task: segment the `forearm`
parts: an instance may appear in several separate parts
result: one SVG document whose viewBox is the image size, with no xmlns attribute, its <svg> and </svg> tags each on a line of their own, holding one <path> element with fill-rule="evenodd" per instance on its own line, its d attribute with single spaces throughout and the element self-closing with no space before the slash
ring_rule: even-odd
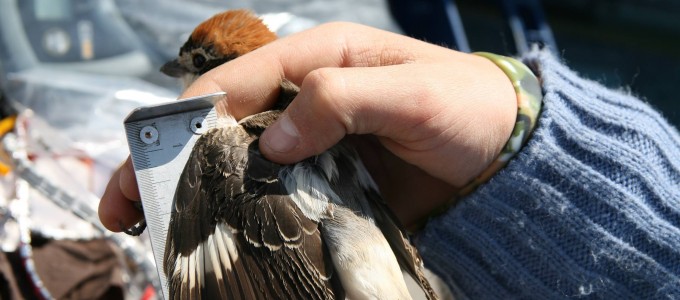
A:
<svg viewBox="0 0 680 300">
<path fill-rule="evenodd" d="M 595 294 L 606 298 L 618 295 L 643 297 L 680 293 L 679 272 L 680 266 L 680 138 L 676 130 L 645 104 L 631 96 L 606 89 L 593 82 L 582 80 L 546 53 L 533 52 L 523 59 L 541 77 L 544 96 L 544 104 L 538 126 L 527 144 L 513 160 L 487 183 L 442 216 L 432 220 L 418 236 L 417 242 L 428 265 L 454 286 L 455 293 L 475 298 L 502 298 L 509 295 L 546 298 Z"/>
</svg>

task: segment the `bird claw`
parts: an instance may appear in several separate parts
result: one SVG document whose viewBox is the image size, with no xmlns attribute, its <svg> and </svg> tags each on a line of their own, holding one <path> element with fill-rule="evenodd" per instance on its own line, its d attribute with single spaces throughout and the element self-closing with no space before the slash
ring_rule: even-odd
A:
<svg viewBox="0 0 680 300">
<path fill-rule="evenodd" d="M 122 222 L 123 221 L 119 222 L 119 224 L 121 231 L 131 236 L 138 236 L 143 233 L 147 226 L 146 220 L 142 220 L 137 224 L 130 228 L 125 228 Z"/>
</svg>

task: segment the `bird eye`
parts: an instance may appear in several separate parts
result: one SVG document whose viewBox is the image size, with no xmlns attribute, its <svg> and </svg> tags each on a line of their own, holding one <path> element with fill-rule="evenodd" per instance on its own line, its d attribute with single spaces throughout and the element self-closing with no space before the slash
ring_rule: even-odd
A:
<svg viewBox="0 0 680 300">
<path fill-rule="evenodd" d="M 204 65 L 206 61 L 206 57 L 200 54 L 195 54 L 192 59 L 193 61 L 194 66 L 199 69 L 201 69 Z"/>
</svg>

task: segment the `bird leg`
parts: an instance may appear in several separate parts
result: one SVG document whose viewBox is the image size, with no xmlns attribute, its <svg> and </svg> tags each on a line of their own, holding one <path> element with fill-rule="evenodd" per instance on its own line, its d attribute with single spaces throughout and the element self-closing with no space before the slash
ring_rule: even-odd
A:
<svg viewBox="0 0 680 300">
<path fill-rule="evenodd" d="M 126 228 L 121 220 L 120 222 L 119 220 L 119 226 L 122 232 L 123 232 L 131 236 L 138 236 L 142 233 L 143 233 L 147 226 L 146 220 L 144 219 L 132 227 L 130 228 Z M 133 201 L 133 206 L 138 210 L 142 212 L 143 212 L 143 208 L 141 202 L 142 201 L 135 201 L 134 203 Z"/>
<path fill-rule="evenodd" d="M 125 228 L 124 224 L 120 221 L 119 220 L 119 224 L 121 231 L 131 236 L 138 236 L 143 233 L 147 226 L 146 220 L 144 218 L 142 221 L 130 228 Z"/>
</svg>

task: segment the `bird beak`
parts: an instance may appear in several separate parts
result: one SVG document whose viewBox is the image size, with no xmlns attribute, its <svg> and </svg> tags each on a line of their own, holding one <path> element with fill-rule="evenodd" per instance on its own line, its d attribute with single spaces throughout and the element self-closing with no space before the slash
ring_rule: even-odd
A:
<svg viewBox="0 0 680 300">
<path fill-rule="evenodd" d="M 179 63 L 177 59 L 175 59 L 166 63 L 161 67 L 160 71 L 165 74 L 169 76 L 178 78 L 189 72 L 187 69 L 180 64 Z"/>
</svg>

